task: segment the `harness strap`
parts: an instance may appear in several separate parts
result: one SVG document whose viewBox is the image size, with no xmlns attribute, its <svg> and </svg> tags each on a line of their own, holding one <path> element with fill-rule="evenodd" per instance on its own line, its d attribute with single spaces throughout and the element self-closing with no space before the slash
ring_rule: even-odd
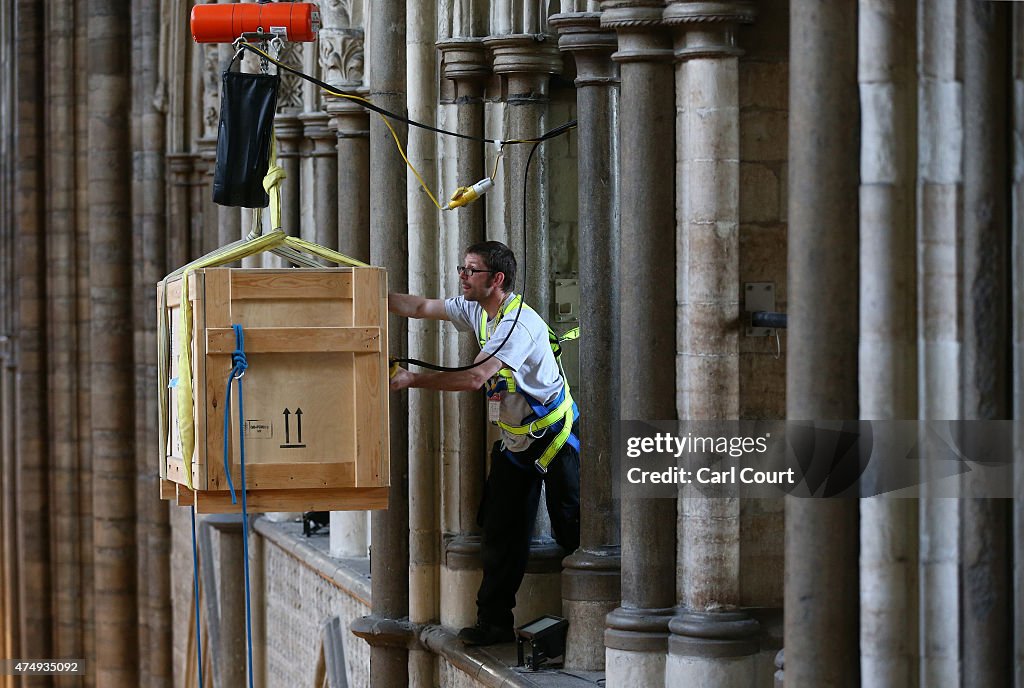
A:
<svg viewBox="0 0 1024 688">
<path fill-rule="evenodd" d="M 558 396 L 550 405 L 542 404 L 524 392 L 519 392 L 529 403 L 536 417 L 531 422 L 520 425 L 510 425 L 499 420 L 496 424 L 509 434 L 521 436 L 526 435 L 536 438 L 541 437 L 547 429 L 561 422 L 561 427 L 541 456 L 535 462 L 535 466 L 544 474 L 559 451 L 568 443 L 579 451 L 579 440 L 572 431 L 573 423 L 580 414 L 569 390 L 569 386 L 559 359 L 561 352 L 560 342 L 579 338 L 579 328 L 574 328 L 560 338 L 556 336 L 551 327 L 547 326 L 549 342 L 561 373 L 563 386 Z M 513 372 L 505 367 L 498 371 L 499 380 L 487 388 L 487 396 L 506 390 L 510 393 L 517 393 Z M 517 295 L 500 308 L 497 317 L 497 323 L 513 308 L 533 309 L 523 302 L 521 295 Z M 482 312 L 478 336 L 481 349 L 487 344 L 487 313 Z"/>
</svg>

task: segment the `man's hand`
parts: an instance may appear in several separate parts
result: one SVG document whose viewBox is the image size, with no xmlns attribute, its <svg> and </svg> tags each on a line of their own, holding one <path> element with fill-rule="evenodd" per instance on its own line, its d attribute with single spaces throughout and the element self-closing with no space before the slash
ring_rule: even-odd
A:
<svg viewBox="0 0 1024 688">
<path fill-rule="evenodd" d="M 416 375 L 407 370 L 399 367 L 391 377 L 389 385 L 391 391 L 399 391 L 407 388 L 411 386 Z"/>
</svg>

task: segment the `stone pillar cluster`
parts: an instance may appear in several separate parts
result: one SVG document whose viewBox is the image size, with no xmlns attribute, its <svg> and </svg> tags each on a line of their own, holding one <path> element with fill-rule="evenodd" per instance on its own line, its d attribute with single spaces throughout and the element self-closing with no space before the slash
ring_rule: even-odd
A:
<svg viewBox="0 0 1024 688">
<path fill-rule="evenodd" d="M 438 210 L 408 169 L 385 123 L 354 99 L 328 95 L 290 75 L 283 77 L 275 125 L 286 231 L 388 269 L 390 291 L 450 296 L 465 246 L 488 238 L 508 242 L 527 269 L 516 289 L 557 328 L 554 278 L 578 277 L 581 379 L 572 392 L 582 411 L 581 544 L 576 552 L 560 552 L 540 517 L 515 621 L 554 613 L 569 620 L 565 672 L 602 672 L 607 685 L 761 687 L 789 688 L 872 685 L 900 688 L 1007 685 L 1023 672 L 1022 506 L 978 493 L 977 471 L 943 477 L 925 460 L 917 498 L 743 500 L 729 488 L 712 497 L 683 487 L 672 499 L 640 499 L 617 492 L 616 429 L 620 421 L 726 421 L 786 417 L 792 421 L 1012 420 L 1021 409 L 1024 161 L 1024 8 L 1012 3 L 953 0 L 565 0 L 554 4 L 519 0 L 346 0 L 321 3 L 323 27 L 318 43 L 286 45 L 281 59 L 390 111 L 467 137 L 453 138 L 391 120 L 406 155 L 436 198 L 493 175 L 496 187 L 482 200 L 453 212 Z M 251 214 L 211 202 L 222 71 L 230 45 L 195 45 L 180 16 L 193 2 L 8 0 L 0 6 L 0 351 L 0 653 L 5 657 L 86 658 L 89 685 L 182 686 L 196 666 L 188 514 L 156 499 L 154 283 L 172 269 L 249 233 Z M 338 640 L 308 654 L 358 650 L 346 659 L 352 682 L 375 687 L 522 683 L 522 675 L 456 643 L 454 633 L 475 620 L 481 562 L 478 524 L 490 438 L 479 394 L 392 394 L 390 510 L 332 514 L 330 555 L 370 565 L 369 588 L 305 544 L 282 556 L 288 523 L 264 523 L 251 544 L 255 608 L 303 610 L 287 622 L 256 613 L 256 685 L 294 675 L 264 643 L 286 626 L 296 639 L 323 638 L 313 608 L 348 614 Z M 238 525 L 209 519 L 199 532 L 218 529 L 205 570 L 205 653 L 216 682 L 244 682 L 239 655 L 240 591 L 216 582 L 239 576 Z M 474 359 L 478 342 L 446 324 L 391 319 L 389 352 L 456 365 Z M 769 282 L 789 326 L 779 338 L 754 338 L 746 311 L 749 282 Z M 538 146 L 526 175 L 532 143 L 498 146 L 479 139 L 531 140 L 559 123 L 568 111 L 578 120 L 572 133 Z M 283 586 L 269 560 L 298 558 L 304 572 Z M 261 256 L 245 265 L 282 266 Z"/>
<path fill-rule="evenodd" d="M 481 580 L 480 533 L 476 517 L 483 491 L 488 450 L 484 421 L 484 404 L 480 395 L 446 395 L 442 400 L 442 417 L 445 422 L 441 440 L 442 482 L 450 506 L 441 513 L 441 530 L 444 535 L 444 553 L 441 566 L 441 623 L 456 628 L 474 624 L 476 619 L 476 591 Z M 455 132 L 481 138 L 484 133 L 484 93 L 486 84 L 492 73 L 490 57 L 480 37 L 453 37 L 438 43 L 443 76 L 454 88 Z M 456 225 L 446 230 L 446 239 L 441 244 L 446 255 L 439 257 L 441 285 L 452 285 L 456 279 L 455 265 L 462 264 L 464 248 L 485 239 L 486 219 L 484 202 L 477 202 L 459 209 L 454 218 L 445 218 Z M 459 138 L 452 142 L 440 142 L 455 158 L 459 185 L 472 184 L 487 176 L 484 144 L 479 141 Z M 474 359 L 479 351 L 479 343 L 447 326 L 441 333 L 446 365 L 463 365 Z"/>
<path fill-rule="evenodd" d="M 580 367 L 588 372 L 574 394 L 581 408 L 586 410 L 581 422 L 581 485 L 581 546 L 563 561 L 562 586 L 562 610 L 570 625 L 565 664 L 571 669 L 596 670 L 605 666 L 604 617 L 618 606 L 621 596 L 620 562 L 621 558 L 617 506 L 612 497 L 612 452 L 614 424 L 619 417 L 618 399 L 606 390 L 618 388 L 621 378 L 617 362 L 619 339 L 618 323 L 621 305 L 617 283 L 605 277 L 617 272 L 619 249 L 615 231 L 618 224 L 617 167 L 614 138 L 618 105 L 618 69 L 611 57 L 618 44 L 614 31 L 602 27 L 599 12 L 575 12 L 549 16 L 548 25 L 559 32 L 559 48 L 573 58 L 576 70 L 579 164 L 579 267 L 581 292 L 590 295 L 580 306 L 580 321 L 587 324 L 587 335 L 580 342 Z"/>
<path fill-rule="evenodd" d="M 617 272 L 620 304 L 618 365 L 621 372 L 618 400 L 620 419 L 669 420 L 676 418 L 675 339 L 675 260 L 676 250 L 674 212 L 674 146 L 675 134 L 672 37 L 662 19 L 662 2 L 602 2 L 601 26 L 617 32 L 618 48 L 612 57 L 619 65 L 621 83 L 618 128 L 619 172 L 619 248 Z M 606 674 L 612 685 L 657 685 L 664 682 L 669 623 L 675 607 L 675 502 L 662 499 L 623 498 L 621 502 L 621 603 L 605 620 Z M 658 279 L 636 279 L 636 273 L 658 266 Z"/>
</svg>

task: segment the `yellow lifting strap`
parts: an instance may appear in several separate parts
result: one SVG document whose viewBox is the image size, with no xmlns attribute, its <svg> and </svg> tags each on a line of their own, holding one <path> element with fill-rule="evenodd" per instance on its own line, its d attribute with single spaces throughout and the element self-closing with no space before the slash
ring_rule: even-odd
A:
<svg viewBox="0 0 1024 688">
<path fill-rule="evenodd" d="M 176 380 L 178 426 L 181 439 L 187 488 L 193 489 L 191 473 L 191 460 L 195 447 L 195 423 L 193 413 L 192 365 L 191 360 L 192 330 L 192 314 L 188 294 L 190 274 L 198 269 L 223 265 L 260 253 L 284 247 L 308 253 L 333 263 L 368 268 L 367 264 L 317 244 L 286 235 L 283 231 L 278 230 L 268 234 L 236 242 L 220 248 L 170 273 L 164 280 L 165 294 L 168 280 L 180 276 L 181 280 L 179 349 L 178 356 L 178 374 Z M 169 428 L 167 401 L 168 377 L 168 334 L 167 311 L 166 305 L 161 311 L 158 327 L 158 363 L 160 430 L 160 451 L 166 451 Z"/>
<path fill-rule="evenodd" d="M 282 228 L 282 218 L 280 184 L 287 176 L 283 168 L 277 164 L 276 147 L 276 134 L 272 133 L 268 171 L 263 181 L 263 186 L 269 197 L 269 203 L 271 214 L 271 229 L 276 230 Z"/>
</svg>

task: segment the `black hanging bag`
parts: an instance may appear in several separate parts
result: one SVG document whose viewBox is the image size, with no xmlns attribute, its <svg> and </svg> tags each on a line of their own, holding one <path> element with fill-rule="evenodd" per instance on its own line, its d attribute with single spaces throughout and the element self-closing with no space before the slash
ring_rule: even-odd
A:
<svg viewBox="0 0 1024 688">
<path fill-rule="evenodd" d="M 219 205 L 252 208 L 263 208 L 269 204 L 269 196 L 263 187 L 263 179 L 267 175 L 279 80 L 279 75 L 241 73 L 229 70 L 224 71 L 213 189 L 213 201 Z"/>
</svg>

